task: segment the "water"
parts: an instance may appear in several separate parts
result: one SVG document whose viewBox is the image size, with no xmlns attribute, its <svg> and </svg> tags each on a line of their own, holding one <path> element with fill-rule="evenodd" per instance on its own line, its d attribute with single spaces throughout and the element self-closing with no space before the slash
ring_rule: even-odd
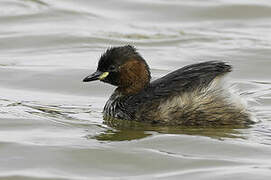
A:
<svg viewBox="0 0 271 180">
<path fill-rule="evenodd" d="M 164 0 L 118 0 L 114 1 L 60 0 L 0 0 L 0 7 L 0 179 L 132 179 L 249 179 L 266 180 L 271 178 L 271 74 L 270 70 L 271 44 L 271 2 L 267 0 L 252 1 L 248 0 L 231 1 L 227 0 L 190 1 Z M 261 122 L 247 129 L 216 128 L 184 128 L 150 127 L 135 125 L 123 125 L 119 127 L 113 127 L 103 124 L 101 110 L 114 88 L 109 85 L 97 82 L 85 84 L 81 82 L 84 77 L 95 70 L 100 55 L 108 46 L 134 44 L 149 63 L 154 79 L 185 65 L 206 60 L 225 60 L 234 66 L 234 71 L 229 75 L 230 81 L 238 87 L 251 108 Z"/>
</svg>

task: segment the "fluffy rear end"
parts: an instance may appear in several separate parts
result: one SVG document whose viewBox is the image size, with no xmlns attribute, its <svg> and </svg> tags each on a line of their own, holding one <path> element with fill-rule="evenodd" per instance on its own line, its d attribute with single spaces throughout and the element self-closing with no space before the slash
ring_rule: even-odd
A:
<svg viewBox="0 0 271 180">
<path fill-rule="evenodd" d="M 160 117 L 160 120 L 167 124 L 177 125 L 196 126 L 212 126 L 229 125 L 244 126 L 252 123 L 250 114 L 246 109 L 246 105 L 241 101 L 240 97 L 233 93 L 233 88 L 225 85 L 225 82 L 222 80 L 223 76 L 217 76 L 207 87 L 201 87 L 191 91 L 186 92 L 176 96 L 169 98 L 160 104 L 158 114 L 156 114 L 156 117 Z"/>
</svg>

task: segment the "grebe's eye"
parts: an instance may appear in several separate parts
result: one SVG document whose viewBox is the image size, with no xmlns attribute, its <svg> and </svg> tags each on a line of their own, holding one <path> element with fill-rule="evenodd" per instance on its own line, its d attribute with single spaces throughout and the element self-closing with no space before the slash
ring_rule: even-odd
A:
<svg viewBox="0 0 271 180">
<path fill-rule="evenodd" d="M 113 70 L 113 72 L 116 71 L 116 67 L 114 65 L 110 65 L 112 66 L 109 66 L 108 70 L 112 72 Z"/>
</svg>

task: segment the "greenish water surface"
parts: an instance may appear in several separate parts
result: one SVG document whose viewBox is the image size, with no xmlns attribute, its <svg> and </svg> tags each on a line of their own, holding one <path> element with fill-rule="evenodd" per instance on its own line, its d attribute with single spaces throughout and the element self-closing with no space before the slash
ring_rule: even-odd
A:
<svg viewBox="0 0 271 180">
<path fill-rule="evenodd" d="M 45 180 L 66 179 L 70 180 L 101 179 L 145 179 L 226 180 L 230 179 L 259 180 L 269 180 L 271 176 L 271 58 L 271 2 L 267 0 L 252 1 L 248 0 L 235 1 L 231 0 L 188 0 L 109 0 L 99 1 L 77 0 L 0 0 L 0 179 L 7 180 L 35 179 Z M 97 82 L 85 84 L 81 80 L 96 69 L 97 61 L 107 47 L 129 44 L 135 45 L 150 66 L 153 80 L 185 65 L 206 60 L 224 60 L 233 65 L 234 70 L 229 75 L 229 81 L 239 89 L 244 99 L 248 101 L 248 105 L 260 122 L 248 128 L 225 127 L 221 128 L 189 128 L 152 126 L 124 123 L 117 126 L 104 123 L 101 111 L 106 101 L 114 89 L 112 86 Z"/>
</svg>

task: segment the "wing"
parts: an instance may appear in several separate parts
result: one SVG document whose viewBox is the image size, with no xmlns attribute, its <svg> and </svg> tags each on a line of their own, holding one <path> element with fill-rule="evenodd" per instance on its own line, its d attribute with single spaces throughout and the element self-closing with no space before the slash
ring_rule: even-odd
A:
<svg viewBox="0 0 271 180">
<path fill-rule="evenodd" d="M 231 71 L 232 67 L 224 62 L 218 61 L 206 61 L 208 62 L 199 63 L 186 66 L 170 73 L 165 76 L 154 81 L 147 87 L 141 92 L 133 97 L 130 102 L 133 102 L 132 106 L 139 104 L 150 102 L 159 99 L 168 97 L 177 93 L 192 91 L 197 88 L 207 87 L 217 76 L 222 76 Z"/>
</svg>

